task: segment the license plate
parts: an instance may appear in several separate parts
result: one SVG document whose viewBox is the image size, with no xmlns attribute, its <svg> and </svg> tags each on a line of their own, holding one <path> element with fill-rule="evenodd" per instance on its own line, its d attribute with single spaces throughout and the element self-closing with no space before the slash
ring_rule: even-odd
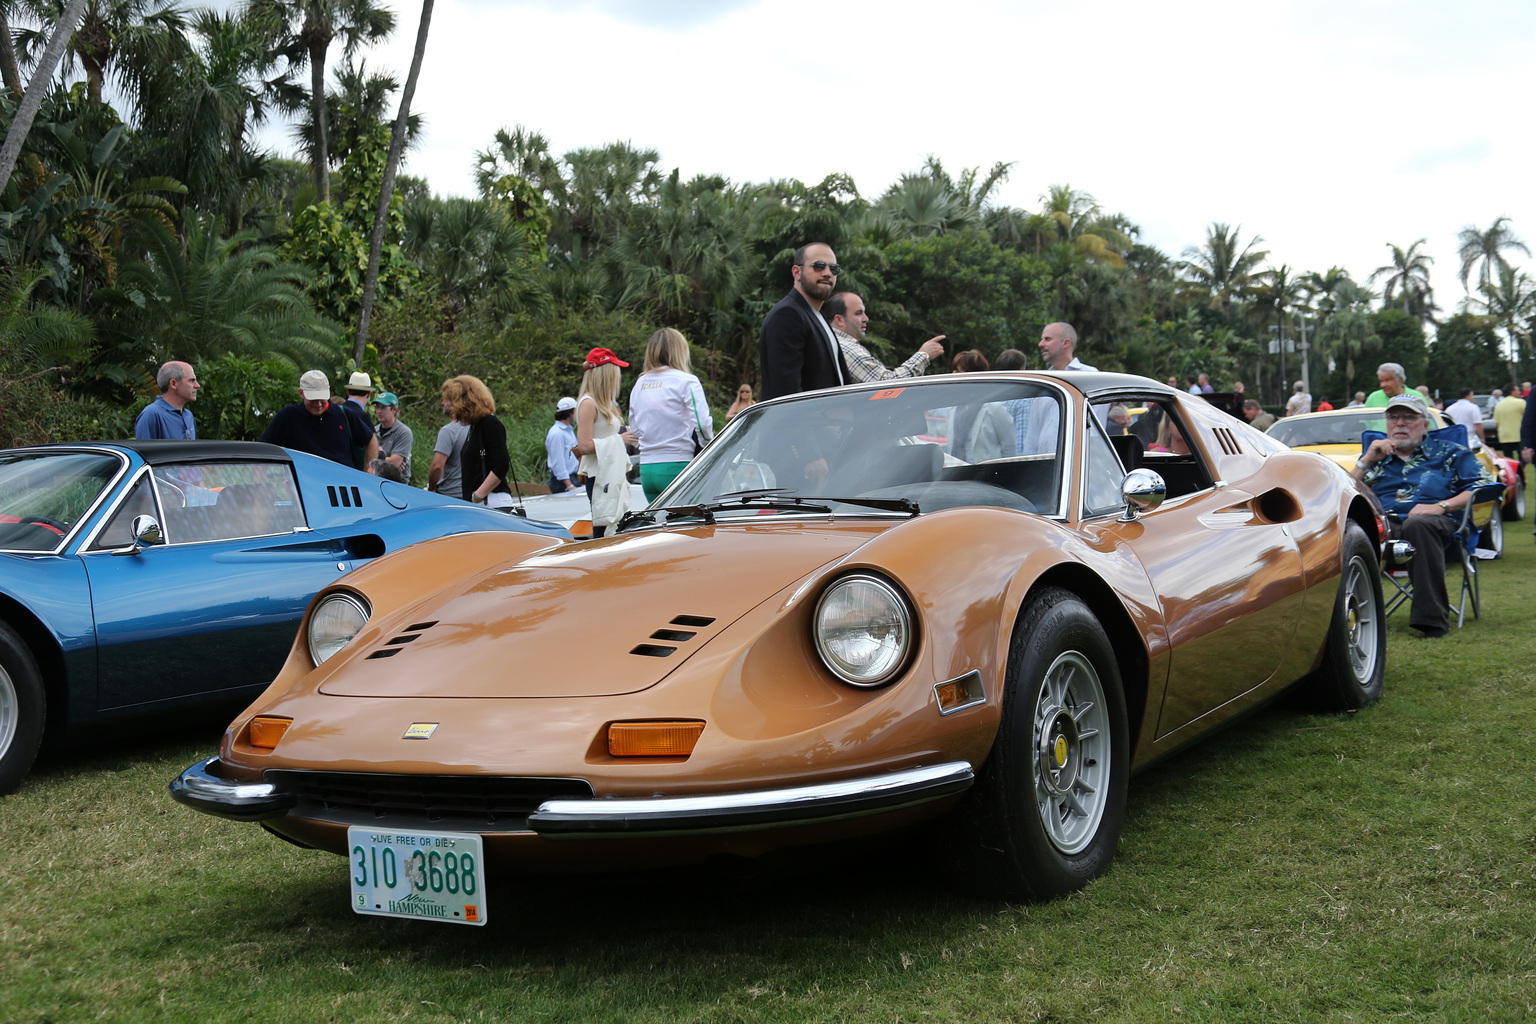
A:
<svg viewBox="0 0 1536 1024">
<path fill-rule="evenodd" d="M 352 909 L 359 914 L 421 919 L 480 926 L 486 923 L 487 913 L 481 836 L 471 834 L 375 829 L 354 826 L 347 829 L 350 853 Z"/>
</svg>

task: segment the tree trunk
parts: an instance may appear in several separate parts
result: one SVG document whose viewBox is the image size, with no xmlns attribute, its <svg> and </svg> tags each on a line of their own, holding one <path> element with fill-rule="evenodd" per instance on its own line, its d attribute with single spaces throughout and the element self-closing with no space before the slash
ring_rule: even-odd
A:
<svg viewBox="0 0 1536 1024">
<path fill-rule="evenodd" d="M 354 347 L 354 364 L 361 367 L 363 360 L 376 289 L 383 244 L 397 171 L 409 118 L 410 108 L 424 56 L 434 0 L 424 0 L 411 66 L 402 93 L 398 115 L 393 128 L 370 244 L 369 259 L 365 274 L 363 293 Z"/>
<path fill-rule="evenodd" d="M 12 33 L 4 10 L 0 8 L 0 79 L 4 79 L 2 84 L 20 99 L 24 94 L 24 88 L 21 82 L 15 55 Z"/>
<path fill-rule="evenodd" d="M 324 85 L 326 46 L 319 44 L 310 46 L 311 92 L 311 112 L 314 134 L 312 154 L 314 178 L 317 202 L 330 202 L 328 165 L 329 160 Z"/>
<path fill-rule="evenodd" d="M 59 20 L 42 56 L 35 68 L 0 151 L 0 192 L 5 189 L 42 100 L 51 83 L 54 72 L 82 16 L 87 0 L 70 0 Z"/>
</svg>

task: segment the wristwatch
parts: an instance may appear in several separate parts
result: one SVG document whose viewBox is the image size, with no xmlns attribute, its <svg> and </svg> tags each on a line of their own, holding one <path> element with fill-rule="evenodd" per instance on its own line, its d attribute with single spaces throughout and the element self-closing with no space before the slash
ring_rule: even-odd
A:
<svg viewBox="0 0 1536 1024">
<path fill-rule="evenodd" d="M 1444 512 L 1448 513 L 1450 512 L 1450 508 L 1448 500 L 1442 500 L 1438 502 L 1438 503 Z"/>
<path fill-rule="evenodd" d="M 1367 462 L 1362 455 L 1355 464 L 1356 468 L 1363 470 L 1368 469 L 1371 463 Z"/>
</svg>

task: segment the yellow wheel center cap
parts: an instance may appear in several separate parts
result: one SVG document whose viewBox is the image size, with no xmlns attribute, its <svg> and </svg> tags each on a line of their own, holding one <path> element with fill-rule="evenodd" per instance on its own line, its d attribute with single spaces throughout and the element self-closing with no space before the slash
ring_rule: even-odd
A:
<svg viewBox="0 0 1536 1024">
<path fill-rule="evenodd" d="M 1054 749 L 1055 759 L 1058 767 L 1064 766 L 1067 762 L 1068 748 L 1068 743 L 1065 737 L 1059 736 L 1056 739 Z"/>
</svg>

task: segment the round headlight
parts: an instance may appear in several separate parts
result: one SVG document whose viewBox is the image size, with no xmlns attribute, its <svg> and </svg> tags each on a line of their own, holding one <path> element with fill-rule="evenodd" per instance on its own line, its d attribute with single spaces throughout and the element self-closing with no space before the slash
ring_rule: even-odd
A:
<svg viewBox="0 0 1536 1024">
<path fill-rule="evenodd" d="M 862 687 L 878 686 L 892 679 L 904 666 L 913 641 L 912 617 L 906 601 L 894 585 L 882 578 L 872 575 L 857 574 L 842 577 L 825 590 L 816 608 L 814 622 L 815 644 L 821 659 L 832 672 L 847 683 Z"/>
<path fill-rule="evenodd" d="M 366 624 L 370 614 L 367 605 L 359 598 L 349 593 L 338 592 L 324 598 L 310 617 L 308 628 L 308 646 L 314 664 L 318 667 L 344 647 Z"/>
</svg>

